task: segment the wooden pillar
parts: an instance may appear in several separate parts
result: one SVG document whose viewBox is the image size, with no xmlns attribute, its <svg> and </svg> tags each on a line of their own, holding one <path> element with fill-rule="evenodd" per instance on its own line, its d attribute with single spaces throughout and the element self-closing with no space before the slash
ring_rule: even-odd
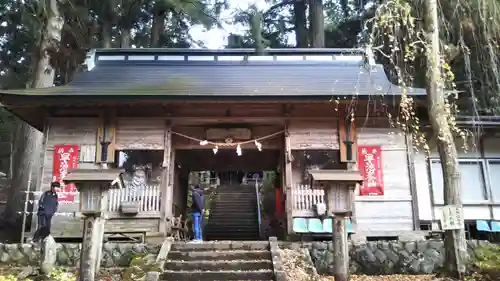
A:
<svg viewBox="0 0 500 281">
<path fill-rule="evenodd" d="M 97 130 L 96 151 L 96 160 L 95 162 L 100 164 L 101 169 L 107 169 L 109 168 L 108 164 L 114 163 L 115 159 L 116 126 L 116 112 L 113 108 L 108 110 L 104 110 L 100 115 L 100 122 Z M 87 254 L 92 256 L 94 265 L 93 272 L 94 270 L 94 275 L 99 272 L 100 267 L 106 220 L 106 217 L 100 217 L 93 219 L 85 218 L 93 221 L 88 225 L 91 225 L 91 230 L 88 230 L 91 235 L 86 241 L 85 235 L 88 231 L 84 229 L 84 243 L 90 243 L 91 251 L 94 252 Z M 102 193 L 102 204 L 103 210 L 107 210 L 108 200 L 109 200 L 107 191 Z M 84 226 L 85 228 L 88 222 L 84 221 Z M 82 259 L 83 257 L 83 249 L 82 251 Z"/>
<path fill-rule="evenodd" d="M 349 123 L 344 119 L 340 119 L 338 125 L 339 140 L 340 152 L 340 159 L 342 163 L 346 163 L 347 167 L 347 170 L 358 170 L 357 161 L 357 152 L 358 148 L 357 141 L 358 141 L 357 130 L 355 122 L 352 119 Z M 354 230 L 358 229 L 357 228 L 357 224 L 355 202 L 355 194 L 356 190 L 359 190 L 359 184 L 356 184 L 356 188 L 349 193 L 351 202 L 353 202 L 352 206 L 351 223 Z M 348 150 L 347 143 L 352 142 L 351 147 L 351 159 L 348 159 L 347 150 Z M 345 117 L 350 119 L 350 116 Z"/>
<path fill-rule="evenodd" d="M 347 230 L 346 223 L 346 219 L 347 215 L 343 213 L 338 213 L 333 215 L 333 227 L 334 232 L 333 235 L 334 255 L 334 276 L 336 281 L 347 281 L 349 278 L 349 262 Z"/>
<path fill-rule="evenodd" d="M 165 222 L 172 217 L 172 208 L 173 186 L 173 181 L 171 181 L 171 174 L 173 174 L 173 170 L 174 164 L 172 160 L 173 153 L 172 152 L 172 143 L 171 122 L 167 120 L 165 125 L 164 142 L 164 154 L 162 166 L 163 168 L 161 188 L 161 212 L 160 227 L 160 231 L 167 235 L 170 230 L 166 228 L 169 225 Z"/>
<path fill-rule="evenodd" d="M 410 189 L 412 201 L 412 208 L 413 226 L 414 230 L 420 230 L 420 223 L 419 216 L 417 186 L 416 180 L 415 165 L 415 153 L 413 147 L 413 142 L 412 137 L 410 133 L 406 133 L 405 136 L 406 145 L 405 143 L 407 160 Z"/>
<path fill-rule="evenodd" d="M 285 158 L 284 177 L 285 179 L 286 209 L 287 229 L 287 233 L 290 234 L 293 232 L 293 221 L 292 214 L 293 210 L 292 197 L 292 163 L 291 144 L 290 135 L 288 131 L 288 125 L 287 123 L 285 134 Z"/>
</svg>

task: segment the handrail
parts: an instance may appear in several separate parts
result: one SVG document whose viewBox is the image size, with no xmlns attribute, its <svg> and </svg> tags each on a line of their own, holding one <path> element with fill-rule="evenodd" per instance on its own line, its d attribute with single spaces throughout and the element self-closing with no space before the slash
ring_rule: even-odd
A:
<svg viewBox="0 0 500 281">
<path fill-rule="evenodd" d="M 255 178 L 255 187 L 257 203 L 257 211 L 258 221 L 259 233 L 259 237 L 261 237 L 262 239 L 261 226 L 261 215 L 260 198 L 259 185 L 258 178 Z"/>
</svg>

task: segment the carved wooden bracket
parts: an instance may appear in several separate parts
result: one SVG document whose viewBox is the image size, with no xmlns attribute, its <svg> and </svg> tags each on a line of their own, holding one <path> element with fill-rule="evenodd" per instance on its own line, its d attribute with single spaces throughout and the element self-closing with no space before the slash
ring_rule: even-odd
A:
<svg viewBox="0 0 500 281">
<path fill-rule="evenodd" d="M 344 119 L 340 119 L 338 125 L 339 140 L 340 152 L 340 160 L 344 163 L 348 162 L 352 163 L 357 161 L 357 135 L 356 126 L 354 122 L 349 122 L 351 126 L 347 129 L 346 123 Z M 349 151 L 349 147 L 350 145 L 350 154 Z"/>
<path fill-rule="evenodd" d="M 106 111 L 100 115 L 100 124 L 97 129 L 96 150 L 96 163 L 113 163 L 115 156 L 116 127 L 116 115 L 114 111 Z"/>
</svg>

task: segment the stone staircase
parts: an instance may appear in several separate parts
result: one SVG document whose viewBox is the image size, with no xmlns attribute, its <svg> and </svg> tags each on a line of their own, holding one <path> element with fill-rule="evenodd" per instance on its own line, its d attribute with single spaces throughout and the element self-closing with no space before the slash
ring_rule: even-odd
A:
<svg viewBox="0 0 500 281">
<path fill-rule="evenodd" d="M 206 240 L 246 240 L 248 241 L 260 239 L 257 209 L 257 200 L 255 192 L 255 187 L 252 185 L 228 185 L 226 186 L 219 186 L 213 199 L 207 224 L 204 230 L 205 234 Z"/>
<path fill-rule="evenodd" d="M 180 243 L 173 244 L 168 254 L 161 280 L 168 281 L 178 280 L 179 281 L 204 281 L 227 280 L 275 280 L 270 250 L 268 241 L 221 241 L 219 242 L 205 242 L 200 244 Z"/>
</svg>

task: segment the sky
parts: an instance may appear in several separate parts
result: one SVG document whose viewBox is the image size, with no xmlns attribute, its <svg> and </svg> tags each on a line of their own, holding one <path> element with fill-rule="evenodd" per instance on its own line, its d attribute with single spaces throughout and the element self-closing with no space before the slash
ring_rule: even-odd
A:
<svg viewBox="0 0 500 281">
<path fill-rule="evenodd" d="M 236 10 L 241 9 L 246 9 L 249 5 L 253 4 L 257 5 L 258 8 L 263 10 L 270 6 L 270 5 L 265 2 L 265 0 L 229 0 L 230 9 L 223 11 L 221 15 L 221 20 L 223 24 L 223 29 L 215 28 L 208 30 L 201 26 L 195 26 L 191 28 L 190 33 L 193 39 L 203 41 L 206 47 L 210 49 L 222 49 L 227 43 L 227 39 L 228 35 L 232 33 L 241 34 L 246 30 L 241 24 L 234 25 L 229 22 L 233 19 L 233 14 Z"/>
</svg>

